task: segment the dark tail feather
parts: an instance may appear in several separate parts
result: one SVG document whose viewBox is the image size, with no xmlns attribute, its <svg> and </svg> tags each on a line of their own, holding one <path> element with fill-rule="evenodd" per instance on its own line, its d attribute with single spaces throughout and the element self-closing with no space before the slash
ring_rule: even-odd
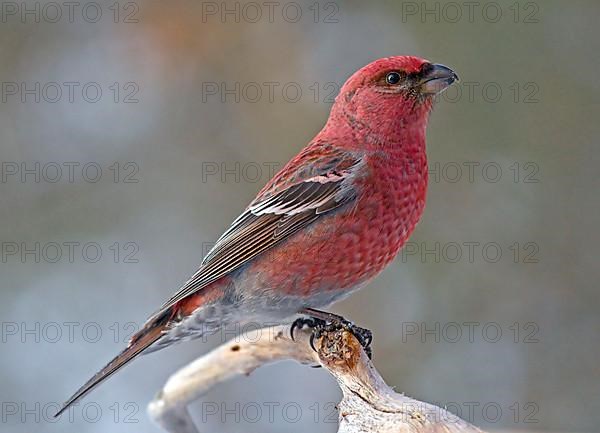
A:
<svg viewBox="0 0 600 433">
<path fill-rule="evenodd" d="M 159 316 L 150 320 L 143 329 L 133 336 L 126 349 L 125 349 L 90 379 L 66 401 L 58 412 L 53 417 L 59 416 L 74 403 L 83 397 L 99 384 L 105 380 L 154 343 L 161 338 L 163 329 L 164 331 L 170 318 L 169 312 L 165 312 Z"/>
</svg>

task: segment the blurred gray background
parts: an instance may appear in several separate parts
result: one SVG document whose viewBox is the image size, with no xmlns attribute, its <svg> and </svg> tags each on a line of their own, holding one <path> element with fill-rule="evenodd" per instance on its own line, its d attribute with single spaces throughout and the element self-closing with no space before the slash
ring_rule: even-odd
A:
<svg viewBox="0 0 600 433">
<path fill-rule="evenodd" d="M 58 405 L 120 349 L 135 328 L 191 275 L 209 247 L 269 178 L 271 167 L 280 167 L 315 135 L 326 120 L 334 92 L 353 71 L 378 57 L 411 53 L 455 68 L 463 82 L 440 98 L 428 129 L 428 150 L 432 172 L 426 212 L 406 251 L 371 285 L 333 309 L 374 332 L 374 362 L 388 383 L 410 396 L 442 405 L 481 427 L 492 430 L 597 431 L 600 420 L 599 305 L 597 258 L 600 66 L 599 2 L 591 1 L 408 2 L 344 1 L 258 3 L 174 1 L 111 2 L 93 3 L 3 2 L 0 29 L 1 252 L 0 311 L 2 325 L 0 367 L 1 430 L 19 433 L 160 431 L 147 418 L 144 407 L 172 372 L 218 344 L 224 336 L 181 345 L 138 359 L 56 422 L 51 416 Z M 339 391 L 326 372 L 288 363 L 273 365 L 219 387 L 191 407 L 204 432 L 334 432 Z"/>
</svg>

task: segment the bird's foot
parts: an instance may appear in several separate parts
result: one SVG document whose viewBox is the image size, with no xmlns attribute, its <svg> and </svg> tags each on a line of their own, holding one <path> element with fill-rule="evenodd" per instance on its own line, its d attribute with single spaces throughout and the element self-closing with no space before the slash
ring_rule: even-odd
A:
<svg viewBox="0 0 600 433">
<path fill-rule="evenodd" d="M 309 308 L 305 308 L 299 312 L 307 316 L 296 319 L 292 324 L 290 329 L 292 341 L 294 339 L 294 332 L 296 328 L 302 329 L 306 327 L 311 328 L 310 344 L 313 350 L 317 351 L 314 345 L 314 341 L 322 336 L 326 333 L 337 331 L 343 329 L 353 334 L 362 346 L 370 360 L 372 357 L 372 351 L 371 347 L 372 339 L 372 333 L 370 330 L 356 326 L 350 321 L 339 315 Z"/>
</svg>

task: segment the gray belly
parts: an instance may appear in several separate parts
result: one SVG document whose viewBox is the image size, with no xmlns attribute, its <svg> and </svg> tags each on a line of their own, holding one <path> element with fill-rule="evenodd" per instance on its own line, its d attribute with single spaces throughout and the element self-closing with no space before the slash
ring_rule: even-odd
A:
<svg viewBox="0 0 600 433">
<path fill-rule="evenodd" d="M 217 302 L 198 308 L 190 315 L 174 323 L 160 340 L 147 349 L 146 353 L 152 352 L 178 342 L 201 338 L 222 331 L 224 341 L 244 332 L 253 332 L 261 328 L 289 323 L 293 321 L 299 310 L 306 307 L 323 309 L 344 298 L 361 287 L 355 287 L 350 290 L 330 291 L 319 293 L 309 298 L 286 295 L 282 297 L 276 290 L 269 288 L 247 290 L 247 284 L 253 285 L 253 279 L 244 278 L 244 287 L 239 284 L 230 284 L 226 290 L 226 296 Z"/>
</svg>

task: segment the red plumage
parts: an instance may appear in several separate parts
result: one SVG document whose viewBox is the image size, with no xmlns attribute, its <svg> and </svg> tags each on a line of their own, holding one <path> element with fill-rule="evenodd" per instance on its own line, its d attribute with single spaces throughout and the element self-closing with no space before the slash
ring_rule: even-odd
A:
<svg viewBox="0 0 600 433">
<path fill-rule="evenodd" d="M 450 69 L 415 57 L 399 56 L 377 60 L 354 73 L 342 87 L 323 130 L 261 190 L 255 199 L 220 238 L 191 279 L 149 319 L 143 329 L 132 338 L 127 348 L 76 392 L 65 404 L 58 414 L 140 353 L 154 351 L 181 340 L 195 338 L 236 322 L 257 322 L 272 324 L 285 322 L 301 309 L 325 307 L 364 285 L 379 273 L 393 260 L 416 226 L 424 209 L 427 185 L 426 128 L 435 95 L 453 83 L 458 78 Z"/>
</svg>

